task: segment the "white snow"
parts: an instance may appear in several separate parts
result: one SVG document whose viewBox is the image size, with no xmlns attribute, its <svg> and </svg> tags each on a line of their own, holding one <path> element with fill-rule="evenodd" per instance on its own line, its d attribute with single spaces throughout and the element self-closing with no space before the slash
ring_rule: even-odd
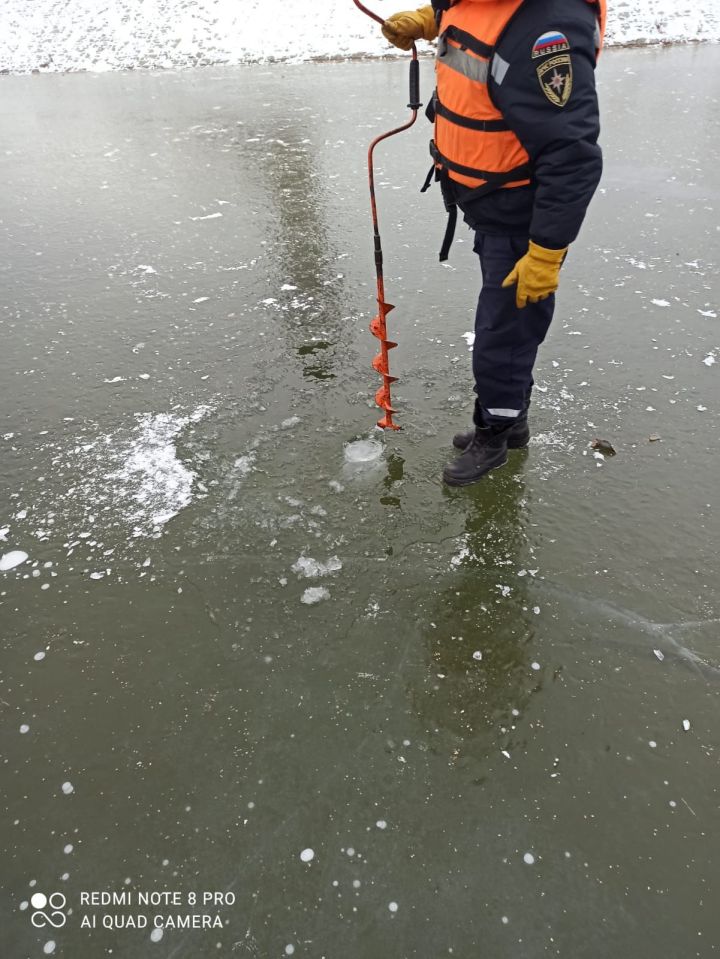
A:
<svg viewBox="0 0 720 959">
<path fill-rule="evenodd" d="M 301 602 L 308 605 L 313 605 L 330 598 L 330 592 L 324 587 L 311 587 L 305 590 L 301 598 Z"/>
<path fill-rule="evenodd" d="M 333 556 L 324 564 L 312 558 L 301 555 L 291 568 L 297 575 L 307 578 L 318 578 L 340 570 L 342 569 L 342 563 L 337 556 Z"/>
<path fill-rule="evenodd" d="M 246 476 L 252 471 L 256 458 L 256 454 L 252 452 L 251 453 L 238 457 L 234 463 L 234 468 L 239 472 L 240 476 Z"/>
<path fill-rule="evenodd" d="M 30 726 L 27 724 L 21 724 L 19 731 L 22 734 L 26 734 L 30 731 Z"/>
<path fill-rule="evenodd" d="M 296 62 L 314 58 L 397 55 L 397 51 L 383 39 L 378 25 L 360 12 L 350 0 L 334 0 L 310 4 L 295 0 L 169 0 L 115 0 L 101 5 L 95 0 L 2 0 L 0 7 L 0 70 L 27 72 L 34 69 L 103 71 L 142 67 L 165 68 L 211 63 L 284 60 Z M 720 4 L 715 0 L 618 0 L 610 4 L 607 40 L 608 44 L 720 39 Z M 404 9 L 402 3 L 376 2 L 373 7 L 383 16 Z M 421 42 L 421 51 L 429 52 L 433 47 Z"/>
<path fill-rule="evenodd" d="M 534 855 L 528 852 L 524 854 L 523 859 L 526 864 L 531 865 L 535 863 L 535 859 Z"/>
<path fill-rule="evenodd" d="M 62 784 L 62 790 L 63 794 L 68 795 L 72 794 L 74 792 L 74 788 L 72 784 L 68 781 L 67 781 Z"/>
<path fill-rule="evenodd" d="M 25 562 L 28 558 L 28 554 L 19 550 L 15 550 L 1 556 L 0 559 L 0 571 L 8 571 Z"/>
<path fill-rule="evenodd" d="M 312 848 L 305 848 L 300 854 L 300 859 L 304 862 L 309 862 L 314 859 L 315 853 Z"/>
<path fill-rule="evenodd" d="M 395 913 L 397 912 L 399 907 L 397 902 L 392 901 L 388 904 L 388 908 L 391 913 Z"/>
</svg>

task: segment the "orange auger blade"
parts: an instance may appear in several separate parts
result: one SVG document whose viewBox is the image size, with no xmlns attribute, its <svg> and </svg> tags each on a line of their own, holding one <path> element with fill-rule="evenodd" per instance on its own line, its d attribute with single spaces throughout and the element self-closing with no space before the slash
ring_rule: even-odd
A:
<svg viewBox="0 0 720 959">
<path fill-rule="evenodd" d="M 372 218 L 374 231 L 374 246 L 377 281 L 377 299 L 379 311 L 370 324 L 370 332 L 380 340 L 380 353 L 373 358 L 372 365 L 383 379 L 383 385 L 375 392 L 375 402 L 384 411 L 384 415 L 377 422 L 378 427 L 397 430 L 401 428 L 393 422 L 392 417 L 396 411 L 391 404 L 390 384 L 398 381 L 397 377 L 391 376 L 389 370 L 389 350 L 397 347 L 397 343 L 388 340 L 386 318 L 389 312 L 394 309 L 393 305 L 385 302 L 382 253 L 375 196 L 373 158 L 374 150 L 378 143 L 409 128 L 415 123 L 420 106 L 419 95 L 419 66 L 415 44 L 412 44 L 412 59 L 410 63 L 410 101 L 408 105 L 412 112 L 411 119 L 405 124 L 379 136 L 372 141 L 368 150 L 368 171 Z M 354 0 L 355 5 L 364 13 L 380 24 L 384 24 L 384 19 L 366 8 L 359 0 Z"/>
</svg>

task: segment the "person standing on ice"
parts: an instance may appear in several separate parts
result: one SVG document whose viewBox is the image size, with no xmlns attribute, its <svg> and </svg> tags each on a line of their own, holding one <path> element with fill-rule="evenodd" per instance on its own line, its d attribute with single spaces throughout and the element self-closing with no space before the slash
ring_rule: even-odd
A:
<svg viewBox="0 0 720 959">
<path fill-rule="evenodd" d="M 432 5 L 393 15 L 384 22 L 382 33 L 392 44 L 406 51 L 416 39 L 437 40 L 436 89 L 427 112 L 436 127 L 431 146 L 433 165 L 425 189 L 433 176 L 440 182 L 449 220 L 440 260 L 447 259 L 458 206 L 475 234 L 474 251 L 479 255 L 483 282 L 476 311 L 473 363 L 476 396 L 472 431 L 456 434 L 452 441 L 462 454 L 444 469 L 443 480 L 451 486 L 470 485 L 506 462 L 508 449 L 524 448 L 529 442 L 528 410 L 533 383 L 533 366 L 553 315 L 560 270 L 570 244 L 575 240 L 602 174 L 602 152 L 598 144 L 599 114 L 594 71 L 604 35 L 607 0 L 433 0 Z"/>
</svg>

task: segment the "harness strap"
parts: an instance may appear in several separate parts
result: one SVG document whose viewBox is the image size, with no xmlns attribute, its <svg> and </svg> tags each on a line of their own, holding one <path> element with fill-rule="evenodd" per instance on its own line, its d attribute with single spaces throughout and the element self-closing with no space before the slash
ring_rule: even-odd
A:
<svg viewBox="0 0 720 959">
<path fill-rule="evenodd" d="M 443 33 L 444 37 L 459 44 L 461 49 L 470 51 L 483 59 L 488 60 L 492 57 L 494 50 L 492 46 L 476 38 L 470 34 L 451 24 Z"/>
<path fill-rule="evenodd" d="M 462 165 L 450 160 L 440 153 L 435 143 L 431 140 L 430 151 L 431 155 L 437 164 L 448 170 L 470 177 L 487 181 L 479 189 L 489 184 L 496 188 L 515 181 L 532 178 L 531 167 L 529 163 L 519 165 L 506 172 L 496 172 L 480 170 Z"/>
<path fill-rule="evenodd" d="M 504 132 L 509 130 L 508 123 L 504 120 L 484 120 L 469 118 L 456 113 L 441 103 L 435 93 L 433 103 L 435 114 L 443 117 L 454 124 L 471 130 L 483 132 Z"/>
<path fill-rule="evenodd" d="M 421 192 L 427 192 L 433 180 L 440 181 L 448 218 L 446 229 L 439 255 L 439 262 L 446 262 L 453 242 L 457 223 L 457 203 L 453 196 L 448 170 L 453 169 L 486 181 L 478 187 L 468 191 L 462 198 L 463 203 L 474 201 L 510 182 L 531 178 L 530 164 L 520 165 L 505 173 L 494 173 L 472 169 L 448 162 L 431 139 L 430 152 L 434 161 L 425 179 Z"/>
</svg>

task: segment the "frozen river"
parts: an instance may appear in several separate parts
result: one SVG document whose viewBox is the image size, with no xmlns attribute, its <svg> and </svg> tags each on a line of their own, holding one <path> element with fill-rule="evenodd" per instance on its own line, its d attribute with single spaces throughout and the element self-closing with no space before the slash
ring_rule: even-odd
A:
<svg viewBox="0 0 720 959">
<path fill-rule="evenodd" d="M 468 232 L 461 228 L 448 267 L 436 263 L 445 220 L 437 192 L 420 197 L 430 131 L 424 122 L 379 149 L 378 190 L 391 326 L 399 434 L 374 434 L 374 276 L 365 166 L 367 140 L 406 117 L 406 63 L 399 61 L 239 67 L 180 73 L 0 77 L 0 337 L 0 535 L 2 956 L 79 959 L 207 959 L 212 956 L 315 959 L 476 959 L 709 957 L 720 951 L 718 906 L 720 639 L 718 468 L 720 409 L 719 71 L 716 47 L 608 51 L 600 65 L 606 173 L 582 234 L 566 264 L 555 323 L 538 363 L 532 446 L 475 488 L 448 492 L 439 481 L 453 432 L 466 426 L 472 398 L 468 344 L 479 277 Z M 59 927 L 42 923 L 42 896 L 64 899 Z M 208 914 L 210 929 L 174 930 L 172 916 Z M 105 906 L 81 897 L 93 891 L 126 894 L 124 902 Z M 618 455 L 600 459 L 589 446 L 596 436 L 611 441 Z M 180 903 L 141 905 L 140 895 L 176 892 Z M 432 63 L 423 61 L 423 95 L 430 94 Z"/>
</svg>

